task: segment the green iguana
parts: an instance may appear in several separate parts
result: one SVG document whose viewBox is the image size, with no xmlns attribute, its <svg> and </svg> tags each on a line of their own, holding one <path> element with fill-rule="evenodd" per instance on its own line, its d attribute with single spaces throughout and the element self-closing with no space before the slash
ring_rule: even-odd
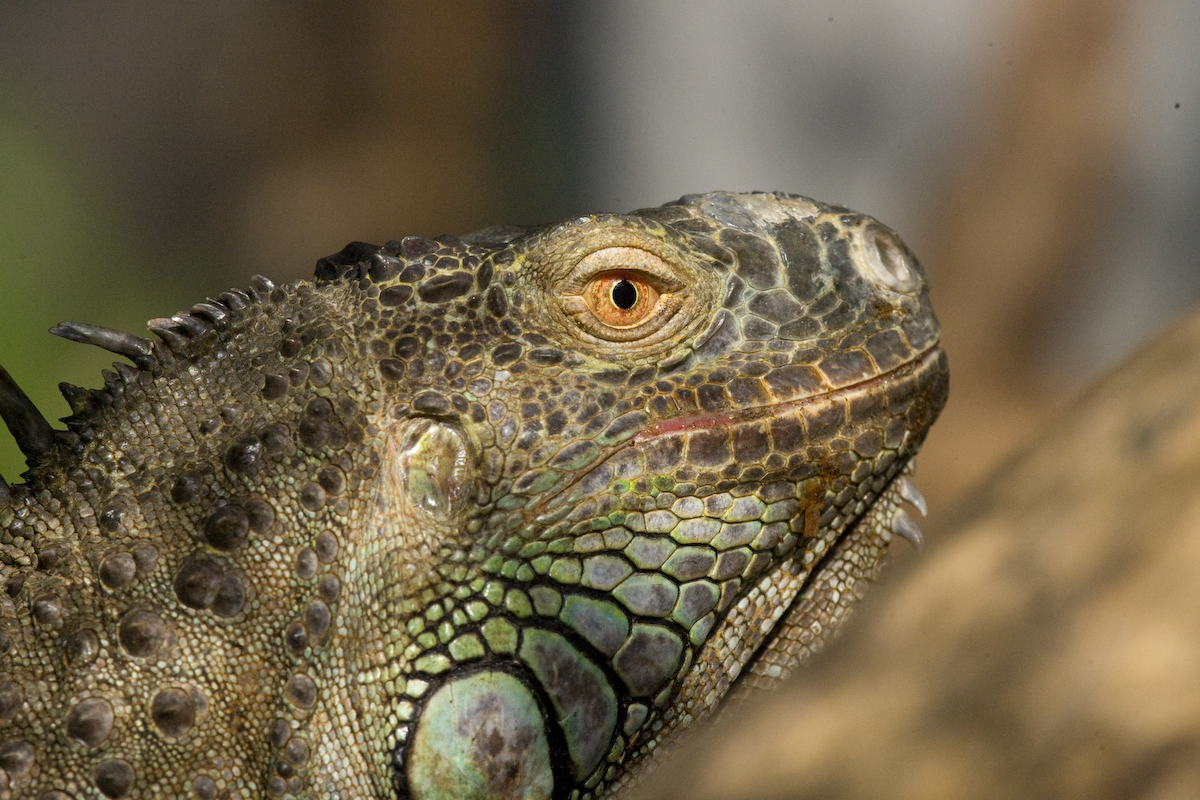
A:
<svg viewBox="0 0 1200 800">
<path fill-rule="evenodd" d="M 583 798 L 619 794 L 655 763 L 682 731 L 713 713 L 724 699 L 780 680 L 826 640 L 878 570 L 894 533 L 919 543 L 920 532 L 899 504 L 925 505 L 908 477 L 912 457 L 947 398 L 947 367 L 921 269 L 897 235 L 870 217 L 787 194 L 708 193 L 626 215 L 596 214 L 541 228 L 494 227 L 464 236 L 410 237 L 378 247 L 357 242 L 318 263 L 315 281 L 277 287 L 265 278 L 148 325 L 158 340 L 68 321 L 51 332 L 125 356 L 97 391 L 62 385 L 73 414 L 55 431 L 0 369 L 0 412 L 30 463 L 25 482 L 0 489 L 0 798 L 415 798 Z"/>
</svg>

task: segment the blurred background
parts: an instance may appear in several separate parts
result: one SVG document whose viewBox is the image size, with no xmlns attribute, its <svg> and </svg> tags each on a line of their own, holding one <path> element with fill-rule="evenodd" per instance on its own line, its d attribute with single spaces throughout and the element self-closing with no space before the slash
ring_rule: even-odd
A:
<svg viewBox="0 0 1200 800">
<path fill-rule="evenodd" d="M 937 518 L 1097 376 L 1185 311 L 1200 295 L 1200 7 L 1194 0 L 885 0 L 497 2 L 182 0 L 5 0 L 0 6 L 0 360 L 52 420 L 67 414 L 57 382 L 97 386 L 111 355 L 46 335 L 46 327 L 69 318 L 143 333 L 146 318 L 166 316 L 262 273 L 279 282 L 309 277 L 316 260 L 352 241 L 464 232 L 496 222 L 546 222 L 589 211 L 627 211 L 702 190 L 780 189 L 871 212 L 901 232 L 926 265 L 953 370 L 951 402 L 921 456 L 917 478 Z M 0 473 L 12 482 L 25 467 L 16 446 L 0 434 Z"/>
</svg>

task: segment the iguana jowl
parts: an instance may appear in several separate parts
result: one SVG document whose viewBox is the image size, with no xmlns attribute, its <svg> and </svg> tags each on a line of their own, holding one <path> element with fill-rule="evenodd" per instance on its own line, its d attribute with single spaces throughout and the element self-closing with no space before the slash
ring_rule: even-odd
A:
<svg viewBox="0 0 1200 800">
<path fill-rule="evenodd" d="M 899 502 L 923 504 L 907 476 L 908 464 L 947 397 L 947 370 L 921 269 L 894 233 L 866 215 L 784 194 L 707 193 L 627 215 L 597 214 L 542 228 L 495 227 L 462 237 L 408 238 L 378 248 L 357 243 L 318 263 L 315 282 L 277 287 L 263 277 L 174 317 L 150 321 L 157 340 L 70 322 L 53 331 L 127 357 L 95 392 L 63 385 L 74 414 L 54 431 L 0 370 L 0 411 L 30 462 L 25 482 L 0 491 L 0 798 L 575 798 L 619 793 L 651 765 L 680 731 L 710 714 L 728 694 L 777 681 L 824 641 L 880 566 L 892 535 L 920 536 Z"/>
</svg>

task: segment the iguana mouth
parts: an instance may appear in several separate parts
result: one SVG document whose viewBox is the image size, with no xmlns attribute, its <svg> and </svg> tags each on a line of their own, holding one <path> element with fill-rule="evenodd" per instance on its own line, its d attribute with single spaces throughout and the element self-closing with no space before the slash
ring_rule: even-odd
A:
<svg viewBox="0 0 1200 800">
<path fill-rule="evenodd" d="M 534 509 L 535 516 L 555 507 L 593 470 L 628 448 L 645 444 L 666 436 L 697 433 L 720 428 L 729 428 L 761 420 L 767 421 L 790 415 L 802 415 L 809 407 L 838 398 L 886 391 L 889 385 L 913 382 L 920 373 L 937 371 L 937 362 L 946 360 L 941 345 L 934 345 L 921 353 L 918 357 L 898 367 L 865 380 L 826 392 L 776 404 L 757 406 L 726 413 L 706 413 L 686 415 L 651 423 L 600 459 L 579 472 L 570 480 L 551 492 Z M 911 536 L 901 533 L 906 539 L 913 540 Z"/>
<path fill-rule="evenodd" d="M 931 367 L 932 363 L 942 357 L 943 351 L 940 345 L 934 345 L 912 360 L 898 367 L 867 379 L 833 390 L 780 403 L 746 408 L 724 413 L 706 413 L 685 415 L 651 423 L 633 437 L 633 443 L 641 443 L 666 435 L 728 427 L 761 419 L 768 419 L 799 411 L 818 402 L 824 402 L 837 397 L 885 388 L 890 382 L 902 382 L 908 380 L 915 374 Z"/>
</svg>

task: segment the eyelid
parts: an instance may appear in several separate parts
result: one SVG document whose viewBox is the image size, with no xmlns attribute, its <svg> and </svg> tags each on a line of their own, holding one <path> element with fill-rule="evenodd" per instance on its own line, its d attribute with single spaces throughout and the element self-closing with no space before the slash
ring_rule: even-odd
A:
<svg viewBox="0 0 1200 800">
<path fill-rule="evenodd" d="M 629 246 L 609 246 L 590 252 L 577 261 L 573 270 L 564 287 L 566 294 L 577 294 L 583 292 L 588 283 L 598 275 L 603 273 L 626 272 L 639 274 L 660 293 L 676 292 L 686 287 L 663 259 L 645 249 Z"/>
</svg>

